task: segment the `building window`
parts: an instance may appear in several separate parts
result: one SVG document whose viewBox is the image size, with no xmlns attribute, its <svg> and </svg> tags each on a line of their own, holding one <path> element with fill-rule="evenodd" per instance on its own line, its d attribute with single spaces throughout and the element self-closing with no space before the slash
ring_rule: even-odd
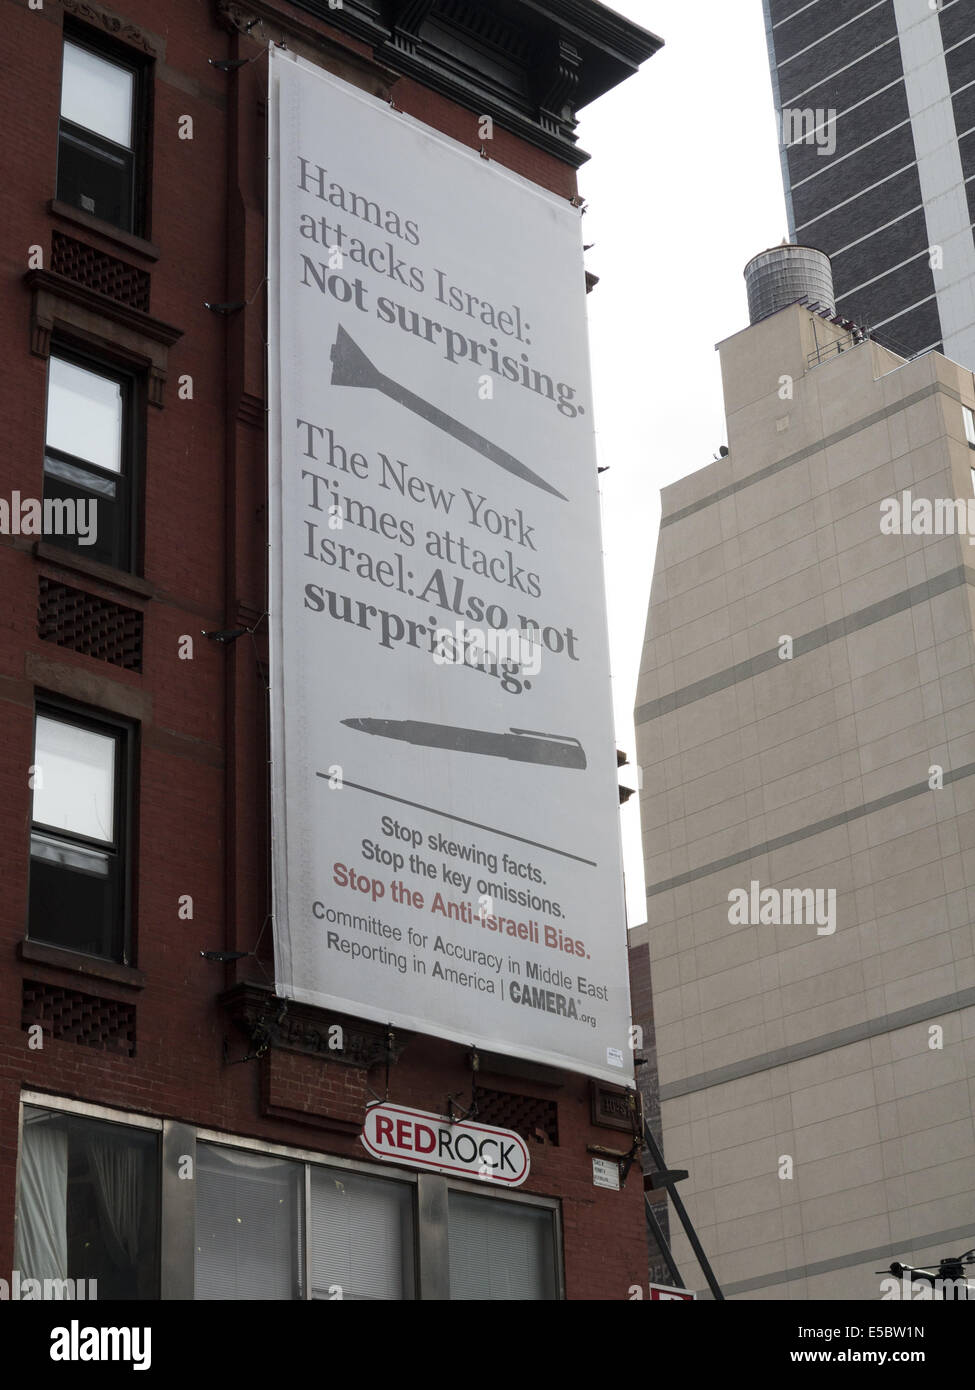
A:
<svg viewBox="0 0 975 1390">
<path fill-rule="evenodd" d="M 415 1298 L 415 1246 L 412 1186 L 317 1166 L 311 1169 L 310 1202 L 311 1298 L 330 1299 L 340 1296 L 344 1300 L 401 1300 Z"/>
<path fill-rule="evenodd" d="M 450 1301 L 553 1300 L 557 1298 L 555 1229 L 551 1210 L 473 1195 L 462 1191 L 450 1190 L 448 1204 Z"/>
<path fill-rule="evenodd" d="M 126 725 L 108 723 L 53 706 L 37 708 L 32 775 L 33 788 L 28 933 L 30 939 L 77 952 L 127 963 L 127 834 L 130 804 L 131 732 Z"/>
<path fill-rule="evenodd" d="M 164 1271 L 167 1297 L 193 1297 L 203 1301 L 406 1300 L 420 1296 L 479 1301 L 559 1299 L 562 1295 L 559 1203 L 545 1198 L 494 1193 L 438 1175 L 374 1170 L 374 1165 L 233 1140 L 183 1125 L 25 1091 L 22 1098 L 22 1135 L 19 1153 L 15 1265 L 22 1279 L 96 1281 L 97 1288 L 65 1292 L 23 1292 L 20 1296 L 97 1299 L 158 1298 Z M 162 1170 L 160 1141 L 173 1126 L 183 1155 L 194 1157 L 192 1172 Z"/>
<path fill-rule="evenodd" d="M 143 71 L 115 50 L 93 45 L 78 37 L 64 37 L 57 178 L 57 198 L 127 232 L 142 234 Z"/>
<path fill-rule="evenodd" d="M 195 1295 L 198 1300 L 292 1300 L 296 1299 L 397 1300 L 413 1298 L 415 1249 L 412 1186 L 322 1166 L 309 1166 L 305 1187 L 306 1165 L 239 1149 L 197 1144 Z"/>
<path fill-rule="evenodd" d="M 197 1145 L 196 1184 L 195 1298 L 205 1300 L 290 1300 L 303 1297 L 302 1217 L 303 1167 L 298 1163 L 241 1150 L 201 1144 Z"/>
<path fill-rule="evenodd" d="M 44 500 L 52 505 L 49 524 L 45 505 L 45 539 L 117 569 L 132 570 L 134 551 L 132 481 L 134 463 L 135 385 L 133 377 L 100 366 L 62 352 L 49 356 L 44 467 Z"/>
<path fill-rule="evenodd" d="M 975 413 L 970 407 L 963 407 L 963 414 L 966 439 L 970 447 L 975 448 Z"/>
<path fill-rule="evenodd" d="M 425 1232 L 428 1261 L 432 1251 L 445 1251 L 444 1268 L 425 1271 L 432 1284 L 449 1289 L 450 1300 L 555 1300 L 561 1296 L 558 1206 L 543 1199 L 481 1193 L 437 1175 L 380 1177 L 354 1163 L 310 1161 L 199 1140 L 196 1146 L 195 1298 L 199 1300 L 292 1300 L 393 1301 L 417 1299 L 423 1276 L 420 1235 Z M 418 1195 L 418 1183 L 428 1185 L 426 1204 Z M 430 1199 L 438 1186 L 443 1196 Z"/>
<path fill-rule="evenodd" d="M 159 1174 L 158 1135 L 152 1131 L 24 1105 L 17 1211 L 15 1265 L 22 1279 L 55 1280 L 61 1293 L 38 1292 L 37 1297 L 77 1297 L 102 1300 L 156 1299 L 159 1295 Z M 64 1280 L 72 1280 L 75 1287 L 64 1290 Z M 77 1281 L 86 1281 L 86 1288 L 79 1290 Z"/>
</svg>

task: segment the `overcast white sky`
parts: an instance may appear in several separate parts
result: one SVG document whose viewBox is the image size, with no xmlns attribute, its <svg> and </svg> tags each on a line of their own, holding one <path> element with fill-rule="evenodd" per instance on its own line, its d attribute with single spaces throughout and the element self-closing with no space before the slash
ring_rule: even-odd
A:
<svg viewBox="0 0 975 1390">
<path fill-rule="evenodd" d="M 604 541 L 618 745 L 635 761 L 633 710 L 659 520 L 659 488 L 707 464 L 726 439 L 716 343 L 748 325 L 743 268 L 752 255 L 783 240 L 787 227 L 761 0 L 615 0 L 613 8 L 665 39 L 665 46 L 637 75 L 581 113 L 580 143 L 593 157 L 580 171 L 580 188 L 589 205 L 583 221 L 589 269 L 601 277 L 589 304 L 599 463 L 611 470 L 601 475 Z M 637 797 L 621 809 L 629 925 L 647 918 Z"/>
</svg>

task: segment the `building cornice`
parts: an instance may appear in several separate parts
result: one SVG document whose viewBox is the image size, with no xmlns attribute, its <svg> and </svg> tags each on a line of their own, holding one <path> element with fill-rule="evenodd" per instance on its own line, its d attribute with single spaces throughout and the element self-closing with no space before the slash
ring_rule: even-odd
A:
<svg viewBox="0 0 975 1390">
<path fill-rule="evenodd" d="M 633 74 L 663 45 L 660 38 L 593 0 L 344 0 L 340 7 L 331 7 L 327 0 L 294 0 L 286 7 L 277 0 L 217 0 L 220 13 L 270 18 L 287 30 L 295 9 L 371 47 L 374 60 L 386 71 L 407 76 L 478 114 L 489 116 L 505 129 L 576 168 L 589 158 L 576 141 L 576 113 Z"/>
</svg>

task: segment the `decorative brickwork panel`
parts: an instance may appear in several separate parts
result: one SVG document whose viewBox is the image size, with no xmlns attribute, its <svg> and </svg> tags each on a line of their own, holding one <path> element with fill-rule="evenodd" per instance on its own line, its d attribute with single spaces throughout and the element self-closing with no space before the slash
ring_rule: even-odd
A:
<svg viewBox="0 0 975 1390">
<path fill-rule="evenodd" d="M 558 1145 L 558 1109 L 556 1101 L 479 1088 L 476 1093 L 477 1099 L 477 1121 L 518 1132 L 525 1139 L 538 1140 L 541 1135 L 551 1144 Z"/>
<path fill-rule="evenodd" d="M 142 672 L 143 613 L 63 584 L 42 575 L 39 582 L 38 635 L 42 639 L 129 670 Z"/>
<path fill-rule="evenodd" d="M 148 313 L 150 296 L 150 274 L 58 231 L 54 231 L 52 237 L 52 257 L 51 270 L 130 307 Z"/>
<path fill-rule="evenodd" d="M 273 1113 L 284 1112 L 309 1118 L 320 1117 L 360 1126 L 364 1118 L 366 1106 L 374 1098 L 365 1085 L 365 1070 L 315 1057 L 272 1048 L 268 1056 L 267 1099 Z"/>
<path fill-rule="evenodd" d="M 45 1035 L 61 1041 L 73 1042 L 100 1050 L 126 1056 L 135 1056 L 135 1007 L 130 1004 L 101 998 L 76 991 L 25 980 L 23 984 L 22 1011 L 22 1029 L 40 1023 Z"/>
</svg>

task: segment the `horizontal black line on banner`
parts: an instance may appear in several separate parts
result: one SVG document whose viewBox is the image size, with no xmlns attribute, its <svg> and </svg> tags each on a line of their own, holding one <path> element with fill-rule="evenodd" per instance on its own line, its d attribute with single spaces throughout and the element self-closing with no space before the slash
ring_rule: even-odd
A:
<svg viewBox="0 0 975 1390">
<path fill-rule="evenodd" d="M 343 779 L 342 786 L 356 789 L 408 806 L 442 816 L 448 819 L 510 839 L 593 867 L 598 867 L 598 863 L 555 847 L 520 836 L 499 828 L 469 820 L 449 812 Z M 329 781 L 329 774 L 317 772 L 316 776 Z"/>
</svg>

